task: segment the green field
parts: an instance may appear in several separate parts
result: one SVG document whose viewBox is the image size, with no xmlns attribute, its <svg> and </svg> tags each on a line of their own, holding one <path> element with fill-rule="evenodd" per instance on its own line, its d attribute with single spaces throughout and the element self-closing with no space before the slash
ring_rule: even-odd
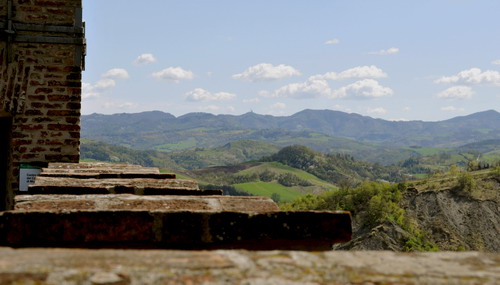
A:
<svg viewBox="0 0 500 285">
<path fill-rule="evenodd" d="M 271 197 L 273 193 L 278 194 L 280 198 L 280 202 L 290 202 L 301 196 L 305 195 L 299 191 L 289 187 L 286 187 L 276 183 L 262 182 L 251 182 L 247 183 L 236 184 L 232 185 L 237 188 L 236 189 L 250 193 L 254 195 L 261 196 Z"/>
</svg>

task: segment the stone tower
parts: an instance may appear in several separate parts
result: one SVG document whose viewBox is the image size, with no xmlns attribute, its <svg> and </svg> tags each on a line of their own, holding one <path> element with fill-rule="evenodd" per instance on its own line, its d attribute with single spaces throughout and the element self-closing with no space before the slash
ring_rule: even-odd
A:
<svg viewBox="0 0 500 285">
<path fill-rule="evenodd" d="M 81 95 L 81 73 L 84 67 L 85 43 L 81 0 L 0 0 L 0 210 L 11 209 L 14 194 L 22 188 L 23 180 L 23 170 L 43 166 L 50 162 L 79 162 L 79 152 Z"/>
</svg>

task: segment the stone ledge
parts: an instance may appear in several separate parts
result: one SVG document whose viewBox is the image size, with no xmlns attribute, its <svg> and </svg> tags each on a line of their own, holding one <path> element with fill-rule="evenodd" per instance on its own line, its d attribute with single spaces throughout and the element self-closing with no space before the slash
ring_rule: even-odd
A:
<svg viewBox="0 0 500 285">
<path fill-rule="evenodd" d="M 120 194 L 127 193 L 139 195 L 222 195 L 223 190 L 203 190 L 198 188 L 198 184 L 195 180 L 173 179 L 135 178 L 126 179 L 114 178 L 99 179 L 91 178 L 84 179 L 74 178 L 54 177 L 38 176 L 33 185 L 29 185 L 28 190 L 28 194 L 71 194 L 75 195 L 90 194 Z"/>
<path fill-rule="evenodd" d="M 157 210 L 180 211 L 233 211 L 266 212 L 279 211 L 279 209 L 272 199 L 266 197 L 248 196 L 245 197 L 239 196 L 143 196 L 124 194 L 110 194 L 106 195 L 19 195 L 15 197 L 15 210 L 28 211 L 50 211 L 73 210 Z"/>
<path fill-rule="evenodd" d="M 9 211 L 0 213 L 0 245 L 16 247 L 69 247 L 92 248 L 163 248 L 186 249 L 241 249 L 264 250 L 278 249 L 295 250 L 331 250 L 333 243 L 350 241 L 352 235 L 351 218 L 349 212 L 283 212 L 251 213 L 247 212 L 145 211 L 120 210 L 74 211 L 53 212 L 35 211 Z"/>
<path fill-rule="evenodd" d="M 403 253 L 366 251 L 360 252 L 349 252 L 257 251 L 231 250 L 202 251 L 154 250 L 96 250 L 74 249 L 22 249 L 0 248 L 0 284 L 191 284 L 248 284 L 252 285 L 269 284 L 426 284 L 500 284 L 500 254 L 469 252 Z"/>
</svg>

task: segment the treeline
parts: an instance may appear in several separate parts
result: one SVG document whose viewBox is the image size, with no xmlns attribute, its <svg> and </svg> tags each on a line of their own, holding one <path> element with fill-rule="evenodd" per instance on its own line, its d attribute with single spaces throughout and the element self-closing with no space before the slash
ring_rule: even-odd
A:
<svg viewBox="0 0 500 285">
<path fill-rule="evenodd" d="M 263 172 L 243 175 L 232 175 L 229 180 L 229 184 L 237 184 L 255 182 L 260 182 L 258 181 L 267 182 L 276 182 L 286 187 L 301 186 L 305 187 L 314 185 L 306 179 L 303 179 L 291 173 L 278 173 L 268 170 L 264 170 Z"/>
<path fill-rule="evenodd" d="M 360 161 L 355 160 L 352 156 L 345 154 L 324 154 L 318 153 L 304 146 L 298 145 L 285 147 L 275 154 L 264 158 L 263 161 L 275 161 L 310 173 L 324 180 L 337 185 L 341 184 L 345 185 L 356 186 L 366 180 L 375 180 L 398 181 L 402 181 L 402 175 L 397 167 L 392 166 L 383 166 L 379 164 Z"/>
</svg>

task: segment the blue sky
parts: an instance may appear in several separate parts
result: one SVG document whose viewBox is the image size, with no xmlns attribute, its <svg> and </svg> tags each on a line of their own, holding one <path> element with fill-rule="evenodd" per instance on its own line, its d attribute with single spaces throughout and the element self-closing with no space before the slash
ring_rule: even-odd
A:
<svg viewBox="0 0 500 285">
<path fill-rule="evenodd" d="M 82 113 L 132 113 L 157 109 L 178 116 L 191 112 L 238 115 L 251 111 L 261 114 L 290 115 L 305 109 L 331 109 L 391 120 L 414 120 L 435 121 L 491 109 L 500 110 L 500 0 L 428 0 L 412 1 L 390 0 L 317 0 L 313 1 L 283 0 L 211 0 L 148 0 L 144 1 L 114 0 L 83 0 L 87 43 L 86 69 L 83 78 Z"/>
</svg>

